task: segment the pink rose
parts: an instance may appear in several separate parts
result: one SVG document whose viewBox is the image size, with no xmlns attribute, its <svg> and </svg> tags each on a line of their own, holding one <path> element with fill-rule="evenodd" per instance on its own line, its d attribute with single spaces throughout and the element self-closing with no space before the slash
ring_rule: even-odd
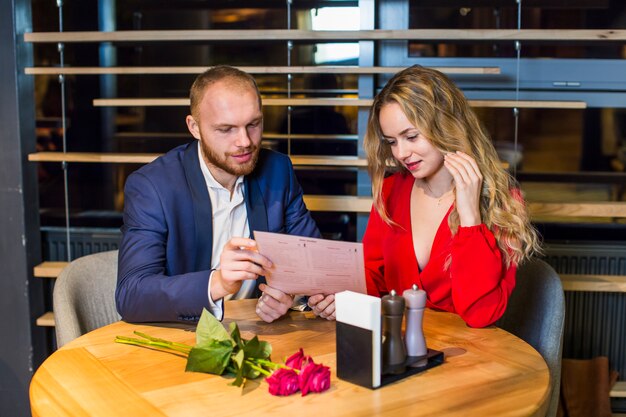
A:
<svg viewBox="0 0 626 417">
<path fill-rule="evenodd" d="M 300 383 L 300 387 L 303 396 L 310 392 L 322 392 L 326 390 L 330 387 L 330 368 L 321 364 L 316 364 L 311 360 L 301 372 L 299 376 Z"/>
<path fill-rule="evenodd" d="M 300 348 L 298 352 L 295 353 L 285 360 L 285 365 L 289 367 L 296 369 L 301 370 L 302 368 L 303 363 L 307 357 L 305 356 L 302 348 Z"/>
<path fill-rule="evenodd" d="M 269 393 L 276 396 L 285 396 L 293 394 L 299 390 L 299 379 L 297 373 L 291 369 L 281 368 L 273 372 L 271 376 L 266 378 L 269 385 Z"/>
</svg>

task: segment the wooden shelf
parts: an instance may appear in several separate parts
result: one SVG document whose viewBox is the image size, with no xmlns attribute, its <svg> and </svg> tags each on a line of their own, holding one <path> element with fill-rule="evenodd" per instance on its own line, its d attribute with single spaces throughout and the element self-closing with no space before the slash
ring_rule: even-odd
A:
<svg viewBox="0 0 626 417">
<path fill-rule="evenodd" d="M 560 277 L 563 285 L 563 289 L 567 291 L 579 291 L 602 292 L 626 292 L 626 276 L 612 275 L 593 275 L 571 274 L 561 274 Z"/>
<path fill-rule="evenodd" d="M 150 163 L 160 156 L 161 154 L 118 153 L 89 153 L 69 152 L 65 153 L 61 152 L 39 152 L 30 154 L 27 159 L 32 162 L 71 162 L 94 163 Z"/>
<path fill-rule="evenodd" d="M 82 153 L 70 152 L 66 153 L 60 152 L 39 152 L 37 153 L 29 154 L 29 161 L 34 162 L 57 162 L 104 163 L 150 163 L 162 154 L 142 154 L 120 153 Z M 294 166 L 316 166 L 339 167 L 366 167 L 367 163 L 366 159 L 348 156 L 308 156 L 291 155 L 290 158 Z"/>
<path fill-rule="evenodd" d="M 32 75 L 100 75 L 104 74 L 127 75 L 139 75 L 162 74 L 166 75 L 187 74 L 199 74 L 211 67 L 189 66 L 147 67 L 69 67 L 25 67 L 25 73 Z M 406 68 L 404 67 L 370 67 L 348 66 L 244 66 L 236 68 L 251 74 L 350 74 L 354 75 L 377 74 L 394 74 Z M 501 74 L 500 67 L 429 67 L 447 74 Z"/>
<path fill-rule="evenodd" d="M 268 133 L 264 133 L 263 136 L 264 139 L 279 139 L 284 140 L 288 139 L 297 140 L 351 140 L 355 141 L 359 139 L 358 135 L 354 134 L 292 134 Z"/>
<path fill-rule="evenodd" d="M 267 133 L 263 133 L 263 139 L 277 139 L 284 140 L 288 139 L 297 140 L 348 140 L 355 141 L 359 139 L 358 134 L 291 134 L 275 133 L 269 132 Z M 115 134 L 115 138 L 126 139 L 151 139 L 174 138 L 186 139 L 191 140 L 192 136 L 187 132 L 119 132 Z"/>
<path fill-rule="evenodd" d="M 610 397 L 617 398 L 626 398 L 626 381 L 617 381 L 610 393 Z"/>
<path fill-rule="evenodd" d="M 53 312 L 47 312 L 44 314 L 36 320 L 36 325 L 42 327 L 55 327 L 54 314 Z"/>
<path fill-rule="evenodd" d="M 369 213 L 372 205 L 372 197 L 342 196 L 309 195 L 304 195 L 304 200 L 308 209 L 312 211 L 329 211 L 346 212 Z"/>
<path fill-rule="evenodd" d="M 347 156 L 301 156 L 291 155 L 290 158 L 294 166 L 325 166 L 348 167 L 367 167 L 367 160 L 362 158 Z"/>
<path fill-rule="evenodd" d="M 469 100 L 470 106 L 481 108 L 542 108 L 565 109 L 582 109 L 586 108 L 586 103 L 579 101 L 538 101 L 522 100 L 518 101 L 514 100 Z M 263 98 L 263 106 L 346 106 L 369 107 L 373 103 L 373 99 L 343 98 Z M 113 98 L 111 99 L 94 99 L 92 104 L 96 107 L 158 107 L 167 106 L 172 107 L 189 106 L 189 98 Z"/>
<path fill-rule="evenodd" d="M 46 261 L 34 267 L 34 276 L 41 278 L 56 278 L 61 272 L 68 264 L 68 262 L 60 262 Z"/>
<path fill-rule="evenodd" d="M 373 103 L 373 99 L 343 98 L 263 98 L 263 106 L 349 106 L 368 107 Z M 94 99 L 92 104 L 96 107 L 156 107 L 167 106 L 172 107 L 189 106 L 189 98 L 118 98 L 116 99 Z"/>
<path fill-rule="evenodd" d="M 304 41 L 323 42 L 364 41 L 413 40 L 422 42 L 439 41 L 474 41 L 497 42 L 529 41 L 540 42 L 546 41 L 559 42 L 588 41 L 616 42 L 626 40 L 626 30 L 602 29 L 585 30 L 569 29 L 430 29 L 319 31 L 284 29 L 263 29 L 261 30 L 142 30 L 102 32 L 98 31 L 40 32 L 24 33 L 24 42 L 41 43 L 137 42 L 182 42 L 205 41 L 217 42 L 224 41 Z"/>
<path fill-rule="evenodd" d="M 614 218 L 612 217 L 626 218 L 626 202 L 610 202 L 605 202 L 564 203 L 529 203 L 529 211 L 533 217 L 542 216 L 571 217 L 605 217 Z"/>
</svg>

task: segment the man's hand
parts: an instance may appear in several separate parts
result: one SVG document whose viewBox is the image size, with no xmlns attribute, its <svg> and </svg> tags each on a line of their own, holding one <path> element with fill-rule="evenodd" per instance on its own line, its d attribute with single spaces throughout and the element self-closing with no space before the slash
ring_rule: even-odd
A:
<svg viewBox="0 0 626 417">
<path fill-rule="evenodd" d="M 260 275 L 266 275 L 271 273 L 270 269 L 272 265 L 271 261 L 257 251 L 256 242 L 251 239 L 237 237 L 229 240 L 224 247 L 220 259 L 220 269 L 214 272 L 211 279 L 211 286 L 210 290 L 212 300 L 218 300 L 229 294 L 233 294 L 239 290 L 244 280 L 255 279 Z"/>
<path fill-rule="evenodd" d="M 259 288 L 263 293 L 259 299 L 256 308 L 257 315 L 264 321 L 270 323 L 286 314 L 287 311 L 289 310 L 293 303 L 293 297 L 277 289 L 270 287 L 265 284 L 260 284 Z"/>
<path fill-rule="evenodd" d="M 336 317 L 335 312 L 335 298 L 334 294 L 328 295 L 318 294 L 309 297 L 308 301 L 308 305 L 312 308 L 315 315 L 328 320 L 335 320 Z"/>
</svg>

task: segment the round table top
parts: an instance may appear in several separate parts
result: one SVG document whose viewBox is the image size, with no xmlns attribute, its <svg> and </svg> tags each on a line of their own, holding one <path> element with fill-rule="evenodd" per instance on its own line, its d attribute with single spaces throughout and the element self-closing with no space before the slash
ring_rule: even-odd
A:
<svg viewBox="0 0 626 417">
<path fill-rule="evenodd" d="M 499 328 L 474 329 L 469 327 L 455 314 L 427 310 L 424 317 L 424 330 L 428 346 L 446 353 L 445 363 L 373 391 L 336 378 L 335 323 L 317 318 L 311 313 L 292 312 L 282 319 L 272 324 L 261 322 L 254 312 L 255 300 L 226 301 L 224 325 L 236 320 L 244 338 L 251 338 L 255 334 L 272 344 L 274 361 L 278 363 L 302 347 L 307 355 L 331 368 L 331 387 L 325 393 L 276 397 L 269 395 L 267 383 L 261 378 L 247 382 L 244 389 L 228 385 L 232 379 L 203 373 L 184 372 L 186 359 L 175 354 L 113 342 L 116 335 L 133 337 L 133 331 L 138 330 L 156 337 L 189 344 L 195 344 L 194 327 L 170 323 L 150 325 L 118 322 L 93 331 L 69 343 L 51 355 L 39 368 L 31 381 L 30 397 L 33 416 L 236 416 L 255 415 L 301 416 L 456 415 L 544 415 L 547 407 L 550 385 L 548 368 L 540 355 L 527 343 Z"/>
</svg>

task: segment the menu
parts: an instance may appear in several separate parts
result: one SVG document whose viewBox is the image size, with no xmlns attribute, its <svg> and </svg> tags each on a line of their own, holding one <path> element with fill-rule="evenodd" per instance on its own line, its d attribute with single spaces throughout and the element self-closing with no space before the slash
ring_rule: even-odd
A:
<svg viewBox="0 0 626 417">
<path fill-rule="evenodd" d="M 274 266 L 271 274 L 265 275 L 268 285 L 289 294 L 299 294 L 306 295 L 323 294 L 327 295 L 347 290 L 365 294 L 366 290 L 362 244 L 266 232 L 253 231 L 259 252 L 270 260 Z"/>
</svg>

